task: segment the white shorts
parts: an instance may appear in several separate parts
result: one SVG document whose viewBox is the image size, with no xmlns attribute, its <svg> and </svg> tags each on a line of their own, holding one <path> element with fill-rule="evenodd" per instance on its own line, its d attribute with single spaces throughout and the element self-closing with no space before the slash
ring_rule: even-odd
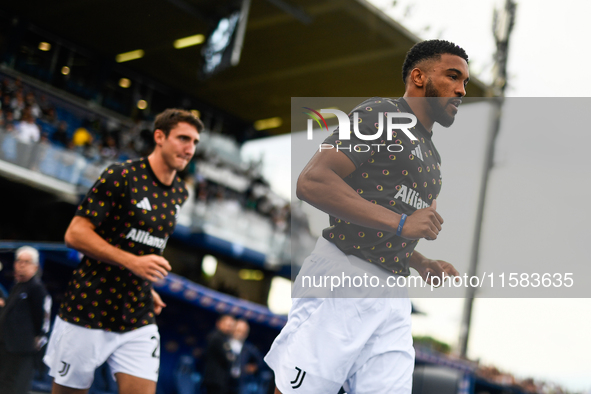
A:
<svg viewBox="0 0 591 394">
<path fill-rule="evenodd" d="M 276 386 L 284 394 L 292 393 L 297 394 L 337 393 L 342 385 L 348 394 L 410 394 L 412 390 L 412 374 L 414 366 L 414 351 L 411 332 L 411 305 L 406 288 L 387 289 L 392 297 L 341 298 L 338 291 L 328 298 L 294 298 L 286 325 L 274 342 L 264 360 L 275 373 Z M 363 268 L 370 274 L 390 276 L 389 272 L 353 256 L 347 256 L 331 243 L 321 238 L 312 254 L 305 261 L 298 278 L 303 274 L 336 274 L 344 269 L 349 274 L 362 274 Z M 296 280 L 294 294 L 306 294 L 305 289 L 298 288 L 301 283 Z M 341 292 L 345 297 L 350 294 Z"/>
<path fill-rule="evenodd" d="M 57 316 L 55 322 L 43 361 L 50 368 L 49 375 L 54 378 L 55 383 L 67 387 L 78 389 L 88 389 L 92 384 L 96 369 L 107 361 L 113 375 L 117 373 L 123 373 L 156 382 L 158 378 L 160 355 L 160 338 L 157 326 L 153 324 L 142 327 L 136 330 L 122 333 L 110 332 L 99 329 L 90 329 L 69 323 L 62 320 Z"/>
</svg>

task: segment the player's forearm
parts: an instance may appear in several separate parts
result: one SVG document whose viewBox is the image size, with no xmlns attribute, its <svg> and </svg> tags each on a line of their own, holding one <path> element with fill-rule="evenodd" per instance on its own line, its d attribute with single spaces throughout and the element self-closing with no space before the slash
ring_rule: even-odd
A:
<svg viewBox="0 0 591 394">
<path fill-rule="evenodd" d="M 396 232 L 401 215 L 386 208 L 370 202 L 364 199 L 354 190 L 338 175 L 332 170 L 325 168 L 320 168 L 303 173 L 298 180 L 297 191 L 297 196 L 320 210 L 340 219 L 363 226 L 389 232 Z"/>
<path fill-rule="evenodd" d="M 126 267 L 129 261 L 136 257 L 130 253 L 114 247 L 98 235 L 91 227 L 87 227 L 84 223 L 78 222 L 81 218 L 75 217 L 68 229 L 65 236 L 65 241 L 67 246 L 77 250 L 87 256 L 102 262 L 114 265 L 120 265 Z"/>
<path fill-rule="evenodd" d="M 429 261 L 431 259 L 429 259 L 417 251 L 415 249 L 412 254 L 409 260 L 409 267 L 413 268 L 418 271 L 418 268 L 422 266 L 425 262 Z"/>
</svg>

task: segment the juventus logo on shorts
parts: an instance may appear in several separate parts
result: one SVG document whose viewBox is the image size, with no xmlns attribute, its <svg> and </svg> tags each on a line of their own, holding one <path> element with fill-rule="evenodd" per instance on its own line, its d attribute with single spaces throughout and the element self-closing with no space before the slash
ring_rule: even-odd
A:
<svg viewBox="0 0 591 394">
<path fill-rule="evenodd" d="M 58 372 L 59 375 L 63 377 L 64 376 L 69 372 L 70 364 L 62 361 L 61 362 L 63 365 L 62 369 L 59 371 Z"/>
<path fill-rule="evenodd" d="M 306 374 L 306 372 L 297 367 L 294 368 L 298 371 L 296 378 L 294 379 L 296 380 L 291 381 L 292 387 L 294 389 L 298 389 L 302 384 Z M 301 379 L 300 377 L 301 374 Z"/>
</svg>

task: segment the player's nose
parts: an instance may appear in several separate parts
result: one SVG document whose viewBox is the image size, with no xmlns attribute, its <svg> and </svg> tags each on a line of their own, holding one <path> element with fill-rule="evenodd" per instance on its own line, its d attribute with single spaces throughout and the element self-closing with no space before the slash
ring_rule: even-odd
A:
<svg viewBox="0 0 591 394">
<path fill-rule="evenodd" d="M 188 156 L 192 157 L 194 155 L 195 151 L 195 145 L 188 147 L 185 150 L 185 155 Z"/>
<path fill-rule="evenodd" d="M 465 87 L 463 83 L 461 83 L 456 86 L 455 92 L 454 92 L 456 96 L 463 97 L 466 95 L 466 91 Z"/>
</svg>

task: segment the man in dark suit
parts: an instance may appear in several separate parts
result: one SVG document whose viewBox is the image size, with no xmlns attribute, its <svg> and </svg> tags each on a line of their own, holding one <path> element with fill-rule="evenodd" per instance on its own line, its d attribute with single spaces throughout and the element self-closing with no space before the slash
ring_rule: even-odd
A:
<svg viewBox="0 0 591 394">
<path fill-rule="evenodd" d="M 216 329 L 208 335 L 205 357 L 205 374 L 203 383 L 207 390 L 207 394 L 229 394 L 231 389 L 231 375 L 230 370 L 234 360 L 234 356 L 230 347 L 229 341 L 234 329 L 236 322 L 232 316 L 228 315 L 222 315 L 216 323 Z"/>
<path fill-rule="evenodd" d="M 39 255 L 36 249 L 24 245 L 15 252 L 14 273 L 16 283 L 12 289 L 0 316 L 0 394 L 27 394 L 34 372 L 34 363 L 36 354 L 47 340 L 45 336 L 49 327 L 49 313 L 51 305 L 51 300 L 44 286 L 37 275 L 39 267 Z"/>
<path fill-rule="evenodd" d="M 246 340 L 250 332 L 250 328 L 246 320 L 237 320 L 230 344 L 232 351 L 235 356 L 235 360 L 232 366 L 232 377 L 234 381 L 233 394 L 246 394 L 257 393 L 261 391 L 259 387 L 259 374 L 263 361 L 262 357 L 258 349 L 253 344 Z"/>
</svg>

